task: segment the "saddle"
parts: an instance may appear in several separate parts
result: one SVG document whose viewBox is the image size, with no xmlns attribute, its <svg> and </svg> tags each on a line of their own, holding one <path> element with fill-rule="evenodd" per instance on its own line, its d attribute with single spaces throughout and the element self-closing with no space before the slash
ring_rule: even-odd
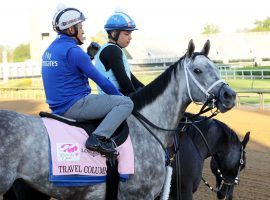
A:
<svg viewBox="0 0 270 200">
<path fill-rule="evenodd" d="M 39 114 L 40 117 L 44 117 L 53 119 L 72 126 L 78 127 L 84 129 L 89 136 L 91 136 L 92 133 L 101 122 L 103 119 L 104 118 L 99 119 L 89 120 L 75 120 L 67 118 L 57 115 L 41 111 Z M 119 146 L 125 142 L 127 138 L 129 133 L 129 129 L 128 125 L 126 121 L 124 121 L 116 130 L 113 134 L 111 138 L 115 143 L 118 147 Z"/>
</svg>

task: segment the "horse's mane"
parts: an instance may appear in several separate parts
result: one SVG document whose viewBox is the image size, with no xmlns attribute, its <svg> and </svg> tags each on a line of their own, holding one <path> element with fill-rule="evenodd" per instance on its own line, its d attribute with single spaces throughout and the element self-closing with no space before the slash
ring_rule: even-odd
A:
<svg viewBox="0 0 270 200">
<path fill-rule="evenodd" d="M 217 124 L 222 130 L 225 135 L 227 136 L 228 140 L 232 142 L 233 143 L 238 143 L 239 141 L 239 139 L 235 131 L 227 125 L 224 123 L 216 119 L 211 119 L 204 121 L 200 123 L 200 128 L 203 133 L 207 133 L 205 132 L 207 131 L 209 126 L 213 123 Z M 198 116 L 197 118 L 196 116 L 196 121 L 199 121 L 204 120 L 208 117 L 204 116 Z M 194 114 L 185 112 L 184 116 L 190 118 L 195 115 Z M 198 134 L 197 133 L 192 137 L 197 137 Z"/>
<path fill-rule="evenodd" d="M 176 70 L 178 65 L 185 57 L 185 55 L 173 64 L 168 67 L 163 73 L 147 85 L 142 89 L 138 91 L 131 95 L 131 99 L 133 100 L 134 104 L 134 108 L 135 110 L 139 110 L 143 108 L 146 105 L 154 101 L 159 95 L 163 93 L 171 79 L 171 75 L 174 71 L 174 75 L 176 74 Z M 209 59 L 207 56 L 200 52 L 194 52 L 191 57 L 191 60 L 194 60 L 196 56 L 200 55 L 204 55 L 205 57 Z"/>
<path fill-rule="evenodd" d="M 235 131 L 227 125 L 224 123 L 216 119 L 213 119 L 213 121 L 219 125 L 227 136 L 230 141 L 234 143 L 238 143 L 239 141 L 239 139 Z"/>
<path fill-rule="evenodd" d="M 145 106 L 146 105 L 154 101 L 159 95 L 163 93 L 171 79 L 171 75 L 173 72 L 175 76 L 176 72 L 176 71 L 178 64 L 183 57 L 182 58 L 170 66 L 159 76 L 147 85 L 142 89 L 134 93 L 131 97 L 134 103 L 134 109 L 139 110 Z"/>
</svg>

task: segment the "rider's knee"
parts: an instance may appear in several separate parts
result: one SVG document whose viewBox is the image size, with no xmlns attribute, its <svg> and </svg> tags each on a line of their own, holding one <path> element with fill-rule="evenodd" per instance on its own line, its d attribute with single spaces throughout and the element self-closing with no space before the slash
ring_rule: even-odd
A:
<svg viewBox="0 0 270 200">
<path fill-rule="evenodd" d="M 128 110 L 130 110 L 131 113 L 134 107 L 134 104 L 132 100 L 129 98 L 131 97 L 123 96 L 124 99 L 122 100 L 124 101 L 123 104 L 125 104 Z"/>
</svg>

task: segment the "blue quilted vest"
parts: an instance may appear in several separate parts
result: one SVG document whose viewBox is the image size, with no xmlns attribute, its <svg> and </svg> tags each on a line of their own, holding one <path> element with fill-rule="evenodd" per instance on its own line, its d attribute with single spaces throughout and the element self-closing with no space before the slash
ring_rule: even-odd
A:
<svg viewBox="0 0 270 200">
<path fill-rule="evenodd" d="M 122 53 L 122 59 L 124 64 L 125 70 L 129 79 L 131 79 L 131 75 L 130 68 L 128 62 L 128 61 L 125 54 L 122 49 L 118 46 L 114 44 L 110 43 L 107 43 L 102 46 L 98 52 L 95 57 L 95 65 L 98 70 L 108 79 L 114 84 L 117 89 L 121 89 L 115 76 L 111 69 L 107 71 L 106 70 L 105 66 L 103 64 L 100 59 L 100 54 L 104 48 L 105 48 L 110 45 L 114 45 L 121 49 Z M 98 89 L 98 93 L 101 94 L 105 94 L 99 86 Z"/>
</svg>

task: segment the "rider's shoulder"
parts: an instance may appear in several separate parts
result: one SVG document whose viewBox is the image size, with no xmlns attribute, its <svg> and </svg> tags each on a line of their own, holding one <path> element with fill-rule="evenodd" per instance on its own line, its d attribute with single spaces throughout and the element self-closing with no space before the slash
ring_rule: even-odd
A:
<svg viewBox="0 0 270 200">
<path fill-rule="evenodd" d="M 75 47 L 70 48 L 68 52 L 68 56 L 75 57 L 77 58 L 77 60 L 88 58 L 90 59 L 86 52 L 84 52 L 84 50 L 78 46 L 73 46 Z"/>
<path fill-rule="evenodd" d="M 122 52 L 121 48 L 120 48 L 116 45 L 107 45 L 103 50 L 103 52 L 105 52 L 109 54 L 110 55 L 120 54 L 121 56 Z"/>
</svg>

